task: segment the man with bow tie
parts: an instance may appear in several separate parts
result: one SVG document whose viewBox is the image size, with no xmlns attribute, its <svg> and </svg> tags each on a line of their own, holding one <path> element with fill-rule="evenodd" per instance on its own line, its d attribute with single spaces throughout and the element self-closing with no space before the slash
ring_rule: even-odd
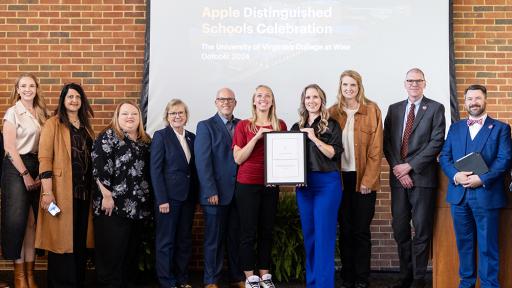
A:
<svg viewBox="0 0 512 288">
<path fill-rule="evenodd" d="M 447 202 L 451 204 L 451 211 L 459 256 L 459 264 L 460 288 L 475 287 L 478 267 L 478 274 L 480 278 L 480 287 L 500 287 L 498 282 L 499 262 L 498 240 L 499 220 L 499 210 L 506 205 L 506 199 L 504 183 L 504 174 L 508 172 L 511 162 L 511 130 L 509 125 L 488 116 L 486 110 L 487 91 L 485 86 L 479 85 L 471 85 L 465 90 L 464 97 L 465 102 L 464 106 L 469 115 L 468 119 L 456 122 L 451 126 L 440 156 L 440 164 L 449 181 L 447 197 Z M 472 152 L 479 153 L 488 167 L 488 172 L 478 175 L 468 171 L 458 171 L 454 165 L 457 160 Z M 478 245 L 478 266 L 476 262 L 476 245 Z"/>
<path fill-rule="evenodd" d="M 444 106 L 439 103 L 424 96 L 423 92 L 426 86 L 424 74 L 420 69 L 414 68 L 407 71 L 404 87 L 408 95 L 407 99 L 394 104 L 390 105 L 384 124 L 384 153 L 390 167 L 390 173 L 392 224 L 394 237 L 397 244 L 400 263 L 400 280 L 390 287 L 395 288 L 425 287 L 425 277 L 427 269 L 433 226 L 434 205 L 438 183 L 438 166 L 436 158 L 443 145 L 445 130 Z M 411 234 L 411 219 L 415 230 L 414 239 Z"/>
</svg>

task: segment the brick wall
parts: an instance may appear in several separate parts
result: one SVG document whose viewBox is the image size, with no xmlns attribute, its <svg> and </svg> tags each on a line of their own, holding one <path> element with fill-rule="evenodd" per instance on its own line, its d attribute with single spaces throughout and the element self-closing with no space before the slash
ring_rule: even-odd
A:
<svg viewBox="0 0 512 288">
<path fill-rule="evenodd" d="M 9 95 L 16 77 L 22 72 L 35 72 L 40 79 L 42 89 L 51 109 L 55 108 L 62 84 L 73 81 L 81 83 L 91 101 L 96 117 L 93 123 L 97 132 L 108 123 L 115 103 L 124 98 L 138 99 L 142 74 L 144 46 L 145 22 L 145 0 L 139 0 L 18 0 L 2 0 L 0 6 L 0 111 L 4 112 L 8 105 Z"/>
<path fill-rule="evenodd" d="M 454 4 L 454 29 L 457 84 L 459 107 L 463 112 L 463 91 L 469 84 L 485 84 L 488 89 L 488 104 L 487 109 L 491 116 L 511 123 L 512 117 L 512 31 L 512 1 L 502 0 L 456 0 Z M 468 114 L 462 113 L 461 118 Z"/>
<path fill-rule="evenodd" d="M 6 110 L 13 82 L 20 72 L 34 72 L 39 76 L 48 104 L 54 109 L 61 85 L 69 81 L 81 82 L 88 95 L 95 111 L 94 127 L 97 132 L 109 122 L 115 103 L 126 98 L 137 100 L 139 95 L 143 64 L 145 17 L 145 0 L 2 0 L 0 6 L 0 115 Z M 475 83 L 486 84 L 489 90 L 488 108 L 490 115 L 510 122 L 512 118 L 512 65 L 512 0 L 454 0 L 454 27 L 457 87 L 459 102 L 462 106 L 462 92 L 467 85 Z M 383 160 L 382 189 L 378 195 L 375 218 L 372 226 L 373 250 L 372 269 L 395 269 L 398 265 L 395 246 L 391 231 L 390 192 L 387 179 L 389 169 Z M 197 268 L 200 264 L 202 221 L 197 216 L 194 231 L 195 254 L 193 266 Z"/>
</svg>

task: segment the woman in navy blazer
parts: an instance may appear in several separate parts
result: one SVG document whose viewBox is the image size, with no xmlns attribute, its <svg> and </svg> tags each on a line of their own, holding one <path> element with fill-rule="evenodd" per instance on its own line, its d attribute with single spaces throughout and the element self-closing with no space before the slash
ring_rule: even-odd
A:
<svg viewBox="0 0 512 288">
<path fill-rule="evenodd" d="M 192 222 L 197 199 L 198 183 L 196 170 L 194 162 L 194 145 L 195 135 L 184 128 L 189 115 L 187 105 L 179 99 L 173 99 L 167 105 L 165 110 L 164 119 L 168 125 L 164 128 L 155 132 L 151 147 L 151 176 L 157 209 L 156 214 L 156 268 L 160 286 L 164 288 L 178 287 L 183 288 L 192 287 L 188 284 L 188 265 L 192 250 Z"/>
</svg>

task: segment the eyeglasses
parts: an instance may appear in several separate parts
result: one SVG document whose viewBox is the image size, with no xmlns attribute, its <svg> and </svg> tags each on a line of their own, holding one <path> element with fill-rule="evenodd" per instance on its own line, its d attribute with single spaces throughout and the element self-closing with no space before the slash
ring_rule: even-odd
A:
<svg viewBox="0 0 512 288">
<path fill-rule="evenodd" d="M 168 112 L 167 115 L 173 117 L 179 116 L 182 117 L 186 114 L 185 113 L 184 111 L 179 111 L 177 112 Z"/>
<path fill-rule="evenodd" d="M 216 100 L 222 103 L 233 103 L 235 102 L 235 98 L 216 98 Z"/>
<path fill-rule="evenodd" d="M 407 84 L 411 86 L 415 84 L 418 85 L 422 84 L 425 80 L 423 79 L 407 79 L 406 82 L 409 83 Z"/>
</svg>

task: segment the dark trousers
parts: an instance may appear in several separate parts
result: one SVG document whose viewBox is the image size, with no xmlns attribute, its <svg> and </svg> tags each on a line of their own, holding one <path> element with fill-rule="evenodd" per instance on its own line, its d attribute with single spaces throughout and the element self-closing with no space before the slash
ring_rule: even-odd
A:
<svg viewBox="0 0 512 288">
<path fill-rule="evenodd" d="M 460 281 L 459 288 L 468 288 L 475 287 L 477 278 L 477 266 L 480 280 L 480 287 L 500 287 L 498 276 L 500 267 L 499 254 L 499 215 L 500 209 L 487 209 L 481 206 L 477 199 L 475 190 L 467 188 L 464 200 L 458 205 L 451 205 L 451 210 L 459 258 L 459 269 Z M 477 259 L 476 255 L 478 250 L 478 266 L 476 263 Z"/>
<path fill-rule="evenodd" d="M 255 269 L 264 270 L 269 270 L 271 265 L 271 257 L 273 230 L 277 208 L 279 191 L 277 187 L 265 187 L 264 185 L 242 184 L 237 182 L 235 196 L 240 218 L 240 262 L 242 271 L 254 271 Z M 257 242 L 257 253 L 255 248 Z"/>
<path fill-rule="evenodd" d="M 436 194 L 436 189 L 432 188 L 414 187 L 411 189 L 405 189 L 401 187 L 391 187 L 392 226 L 395 240 L 397 242 L 400 265 L 401 278 L 405 278 L 424 279 L 426 272 L 428 263 L 433 226 L 434 207 Z M 410 223 L 412 221 L 415 233 L 414 238 L 412 238 L 411 227 Z"/>
<path fill-rule="evenodd" d="M 95 252 L 97 283 L 96 287 L 106 287 L 110 288 L 119 287 L 133 287 L 132 283 L 137 270 L 137 248 L 140 242 L 139 240 L 140 226 L 140 220 L 129 219 L 115 215 L 109 216 L 101 215 L 94 217 L 95 241 Z"/>
<path fill-rule="evenodd" d="M 40 190 L 27 191 L 22 177 L 9 159 L 6 156 L 3 161 L 3 172 L 1 182 L 2 191 L 1 194 L 1 242 L 2 254 L 5 259 L 15 260 L 21 258 L 21 252 L 26 229 L 29 212 L 31 208 L 36 220 L 39 206 Z M 38 174 L 38 160 L 36 154 L 26 154 L 21 156 L 23 162 L 33 178 L 36 178 Z"/>
<path fill-rule="evenodd" d="M 336 235 L 336 228 L 338 211 L 342 196 L 342 192 L 340 175 L 338 171 L 330 172 L 308 172 L 307 179 L 308 186 L 297 188 L 296 196 L 298 205 L 303 233 L 306 256 L 306 288 L 334 288 L 335 282 L 335 271 L 334 266 Z"/>
<path fill-rule="evenodd" d="M 236 207 L 235 199 L 228 205 L 223 206 L 217 205 L 202 205 L 205 224 L 204 241 L 204 275 L 203 280 L 205 284 L 211 284 L 218 283 L 221 275 L 224 258 L 224 251 L 227 247 L 228 272 L 230 282 L 237 282 L 242 281 L 245 277 L 240 269 L 239 254 L 239 232 L 240 228 L 238 211 Z"/>
<path fill-rule="evenodd" d="M 90 202 L 91 201 L 74 199 L 73 202 L 73 253 L 54 253 L 50 251 L 48 253 L 48 262 L 47 279 L 49 288 L 60 288 L 85 287 L 85 277 L 87 254 L 86 244 L 87 236 L 88 217 Z"/>
<path fill-rule="evenodd" d="M 343 186 L 344 190 L 343 194 L 342 203 L 338 216 L 339 228 L 339 244 L 341 255 L 341 261 L 342 265 L 341 274 L 343 280 L 349 282 L 361 282 L 368 283 L 368 279 L 370 274 L 371 246 L 371 238 L 370 225 L 374 216 L 376 199 L 376 192 L 374 191 L 368 194 L 362 194 L 356 190 L 357 176 L 354 170 L 349 172 L 342 172 Z"/>
<path fill-rule="evenodd" d="M 170 201 L 170 212 L 165 214 L 158 211 L 156 213 L 156 270 L 160 285 L 163 288 L 177 286 L 177 284 L 188 284 L 188 268 L 189 262 L 192 252 L 192 225 L 195 208 L 195 202 L 188 200 L 186 201 Z"/>
</svg>

